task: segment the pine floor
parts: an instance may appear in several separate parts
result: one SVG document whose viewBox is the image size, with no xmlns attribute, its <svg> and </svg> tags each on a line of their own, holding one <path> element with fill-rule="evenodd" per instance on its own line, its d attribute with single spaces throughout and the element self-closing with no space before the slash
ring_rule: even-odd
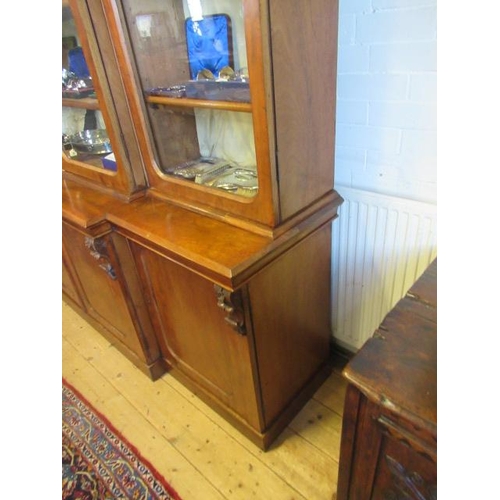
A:
<svg viewBox="0 0 500 500">
<path fill-rule="evenodd" d="M 264 452 L 236 431 L 215 412 L 167 374 L 154 383 L 130 362 L 105 339 L 63 302 L 62 374 L 64 378 L 78 389 L 155 467 L 177 491 L 183 500 L 263 499 L 268 500 L 331 500 L 336 494 L 339 452 L 345 383 L 340 374 L 341 360 L 330 377 L 321 387 L 268 451 Z"/>
</svg>

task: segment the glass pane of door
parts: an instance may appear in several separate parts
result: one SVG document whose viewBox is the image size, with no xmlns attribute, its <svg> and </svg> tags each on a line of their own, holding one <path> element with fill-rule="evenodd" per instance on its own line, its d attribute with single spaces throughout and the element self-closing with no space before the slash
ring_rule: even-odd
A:
<svg viewBox="0 0 500 500">
<path fill-rule="evenodd" d="M 63 152 L 69 160 L 78 161 L 97 168 L 112 171 L 116 170 L 116 164 L 97 96 L 95 90 L 95 80 L 92 75 L 92 66 L 89 62 L 90 55 L 85 53 L 75 24 L 75 20 L 70 6 L 64 1 L 62 7 L 62 144 Z"/>
<path fill-rule="evenodd" d="M 159 170 L 159 174 L 206 186 L 215 190 L 222 190 L 247 197 L 257 194 L 258 184 L 250 92 L 251 76 L 248 72 L 243 2 L 237 0 L 123 0 L 122 5 L 134 58 L 149 120 L 149 128 Z"/>
</svg>

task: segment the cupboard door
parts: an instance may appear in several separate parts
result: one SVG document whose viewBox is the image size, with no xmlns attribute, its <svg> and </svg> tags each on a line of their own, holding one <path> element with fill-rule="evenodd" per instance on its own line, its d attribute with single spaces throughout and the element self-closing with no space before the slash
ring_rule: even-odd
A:
<svg viewBox="0 0 500 500">
<path fill-rule="evenodd" d="M 243 311 L 239 309 L 231 314 L 224 310 L 231 307 L 228 299 L 217 293 L 214 284 L 189 270 L 147 249 L 131 243 L 140 273 L 145 284 L 151 305 L 152 313 L 163 356 L 171 366 L 218 400 L 223 406 L 235 413 L 254 428 L 259 430 L 260 422 L 253 376 L 251 354 L 245 325 L 243 319 Z M 235 308 L 242 306 L 242 301 Z"/>
<path fill-rule="evenodd" d="M 144 354 L 128 304 L 126 292 L 119 269 L 115 264 L 116 260 L 111 240 L 108 235 L 95 238 L 90 237 L 67 224 L 63 222 L 63 247 L 70 258 L 77 275 L 87 312 L 91 316 L 112 333 L 117 340 L 125 345 L 142 359 L 146 360 Z"/>
<path fill-rule="evenodd" d="M 68 262 L 69 260 L 65 254 L 65 250 L 63 246 L 62 271 L 62 286 L 63 294 L 76 304 L 79 308 L 84 309 L 84 306 L 79 294 L 76 286 L 73 279 Z"/>
</svg>

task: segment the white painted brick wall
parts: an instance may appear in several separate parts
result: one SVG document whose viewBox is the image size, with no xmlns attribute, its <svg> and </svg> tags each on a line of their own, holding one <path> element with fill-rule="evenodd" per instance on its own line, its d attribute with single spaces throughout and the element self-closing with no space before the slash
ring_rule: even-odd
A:
<svg viewBox="0 0 500 500">
<path fill-rule="evenodd" d="M 417 277 L 413 269 L 421 270 L 437 253 L 435 227 L 437 180 L 437 120 L 436 115 L 437 75 L 436 36 L 437 0 L 340 0 L 335 171 L 336 188 L 346 201 L 340 208 L 339 219 L 334 224 L 332 263 L 332 334 L 338 344 L 355 352 L 373 333 L 374 329 Z M 393 298 L 377 310 L 379 298 L 389 296 Z M 426 222 L 415 232 L 414 222 L 418 220 Z"/>
<path fill-rule="evenodd" d="M 437 154 L 436 135 L 436 105 L 437 65 L 436 61 L 437 15 L 437 0 L 340 0 L 337 105 L 336 164 L 336 181 L 339 192 L 343 186 L 436 204 L 436 158 Z"/>
</svg>

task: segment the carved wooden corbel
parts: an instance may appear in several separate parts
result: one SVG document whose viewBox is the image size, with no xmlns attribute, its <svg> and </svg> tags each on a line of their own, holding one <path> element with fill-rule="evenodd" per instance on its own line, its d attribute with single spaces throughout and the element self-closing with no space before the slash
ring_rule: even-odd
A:
<svg viewBox="0 0 500 500">
<path fill-rule="evenodd" d="M 99 267 L 105 271 L 111 279 L 116 280 L 116 275 L 115 270 L 109 261 L 109 257 L 107 253 L 106 242 L 101 238 L 94 238 L 86 236 L 85 239 L 85 245 L 89 251 L 91 256 L 98 261 Z"/>
<path fill-rule="evenodd" d="M 217 306 L 223 310 L 226 314 L 225 320 L 239 335 L 246 335 L 246 330 L 241 291 L 230 292 L 218 285 L 214 285 L 214 289 L 216 293 L 217 301 Z"/>
</svg>

